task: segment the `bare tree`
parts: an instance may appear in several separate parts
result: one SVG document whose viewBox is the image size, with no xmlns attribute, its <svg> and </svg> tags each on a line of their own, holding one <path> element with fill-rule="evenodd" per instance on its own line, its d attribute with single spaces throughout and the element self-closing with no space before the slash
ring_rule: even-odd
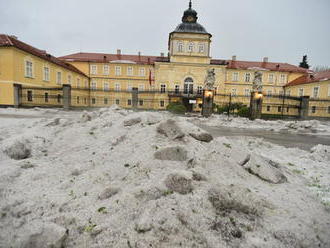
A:
<svg viewBox="0 0 330 248">
<path fill-rule="evenodd" d="M 312 70 L 316 72 L 329 71 L 330 69 L 330 67 L 328 66 L 321 66 L 319 65 L 312 68 Z"/>
</svg>

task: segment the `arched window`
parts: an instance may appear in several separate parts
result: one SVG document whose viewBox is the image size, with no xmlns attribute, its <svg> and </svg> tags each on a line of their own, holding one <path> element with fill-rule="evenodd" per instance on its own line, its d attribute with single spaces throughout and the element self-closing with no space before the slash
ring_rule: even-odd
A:
<svg viewBox="0 0 330 248">
<path fill-rule="evenodd" d="M 190 42 L 188 46 L 188 52 L 193 52 L 194 48 L 194 43 Z"/>
<path fill-rule="evenodd" d="M 183 52 L 183 42 L 179 42 L 178 45 L 178 52 Z"/>
<path fill-rule="evenodd" d="M 184 82 L 184 94 L 193 94 L 193 82 L 194 82 L 192 78 L 191 77 L 187 77 Z"/>
</svg>

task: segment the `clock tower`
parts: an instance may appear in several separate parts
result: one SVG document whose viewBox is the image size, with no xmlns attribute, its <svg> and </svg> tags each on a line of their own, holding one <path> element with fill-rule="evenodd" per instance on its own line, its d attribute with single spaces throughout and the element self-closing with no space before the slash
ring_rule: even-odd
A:
<svg viewBox="0 0 330 248">
<path fill-rule="evenodd" d="M 174 31 L 169 35 L 169 48 L 170 60 L 171 62 L 186 63 L 193 63 L 210 64 L 211 57 L 210 56 L 210 47 L 212 34 L 211 36 L 202 25 L 197 22 L 198 18 L 197 13 L 192 7 L 192 2 L 190 0 L 189 4 L 189 8 L 184 12 L 182 19 L 182 23 L 178 25 Z"/>
</svg>

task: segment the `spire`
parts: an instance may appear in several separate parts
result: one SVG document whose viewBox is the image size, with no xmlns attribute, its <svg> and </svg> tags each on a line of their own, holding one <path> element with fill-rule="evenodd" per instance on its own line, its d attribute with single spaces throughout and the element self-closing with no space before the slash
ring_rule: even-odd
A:
<svg viewBox="0 0 330 248">
<path fill-rule="evenodd" d="M 190 0 L 189 5 L 190 10 L 192 7 L 192 1 Z"/>
</svg>

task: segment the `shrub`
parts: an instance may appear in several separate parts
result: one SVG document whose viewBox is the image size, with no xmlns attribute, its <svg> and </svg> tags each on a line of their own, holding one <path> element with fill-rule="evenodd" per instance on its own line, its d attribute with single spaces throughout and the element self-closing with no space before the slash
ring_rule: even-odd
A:
<svg viewBox="0 0 330 248">
<path fill-rule="evenodd" d="M 238 110 L 237 115 L 241 117 L 249 117 L 249 115 L 250 109 L 248 107 L 244 106 L 243 106 L 239 109 Z"/>
<path fill-rule="evenodd" d="M 182 103 L 178 102 L 173 102 L 169 103 L 169 104 L 166 109 L 170 112 L 177 114 L 183 114 L 187 111 L 185 106 Z"/>
</svg>

